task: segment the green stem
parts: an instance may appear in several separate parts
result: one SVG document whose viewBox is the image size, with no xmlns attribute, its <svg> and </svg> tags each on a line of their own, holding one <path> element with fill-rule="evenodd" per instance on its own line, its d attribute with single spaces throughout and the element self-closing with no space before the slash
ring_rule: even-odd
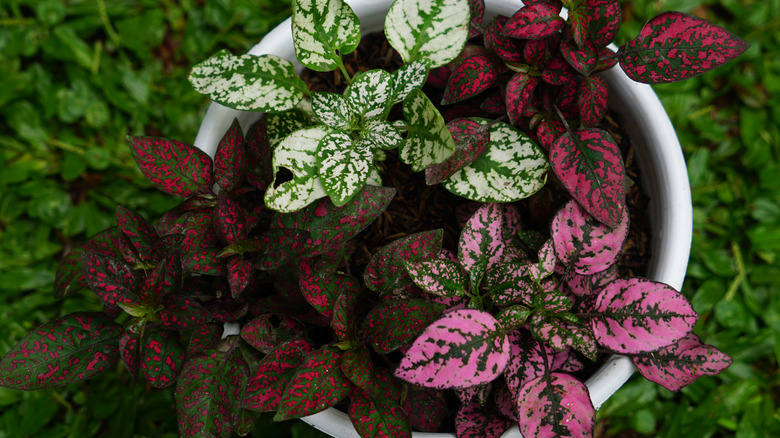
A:
<svg viewBox="0 0 780 438">
<path fill-rule="evenodd" d="M 343 58 L 339 57 L 338 60 L 338 66 L 341 72 L 348 84 L 352 84 L 352 79 L 348 72 L 347 71 L 343 62 Z"/>
<path fill-rule="evenodd" d="M 98 7 L 101 20 L 102 21 L 106 31 L 113 43 L 118 46 L 120 40 L 119 36 L 113 27 L 111 23 L 108 15 L 106 9 L 105 4 L 103 0 L 97 0 Z"/>
</svg>

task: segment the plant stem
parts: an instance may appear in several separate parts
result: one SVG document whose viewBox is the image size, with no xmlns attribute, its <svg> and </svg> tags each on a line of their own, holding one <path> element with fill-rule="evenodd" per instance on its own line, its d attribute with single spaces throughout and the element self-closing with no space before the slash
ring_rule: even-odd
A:
<svg viewBox="0 0 780 438">
<path fill-rule="evenodd" d="M 114 29 L 111 23 L 108 15 L 106 9 L 105 4 L 103 0 L 97 0 L 97 3 L 101 20 L 102 21 L 106 31 L 110 38 L 113 43 L 118 46 L 119 45 L 120 37 Z"/>
<path fill-rule="evenodd" d="M 349 75 L 343 62 L 343 58 L 339 57 L 338 62 L 338 66 L 347 83 L 351 85 L 352 79 L 350 75 Z"/>
</svg>

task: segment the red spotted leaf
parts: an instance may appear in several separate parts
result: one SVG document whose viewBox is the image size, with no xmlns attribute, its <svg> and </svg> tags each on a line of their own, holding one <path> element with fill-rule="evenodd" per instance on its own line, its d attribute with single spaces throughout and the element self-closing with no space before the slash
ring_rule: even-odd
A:
<svg viewBox="0 0 780 438">
<path fill-rule="evenodd" d="M 162 138 L 144 137 L 129 137 L 128 140 L 134 157 L 139 168 L 153 185 L 160 190 L 176 196 L 187 197 L 199 194 L 211 194 L 214 184 L 214 177 L 212 171 L 212 161 L 210 157 L 200 150 L 193 146 Z"/>
<path fill-rule="evenodd" d="M 594 73 L 598 73 L 613 67 L 618 63 L 618 56 L 615 56 L 615 52 L 606 47 L 600 50 L 598 56 L 598 61 Z"/>
<path fill-rule="evenodd" d="M 481 405 L 476 400 L 461 406 L 455 418 L 455 425 L 456 433 L 458 438 L 498 438 L 510 427 L 511 421 L 498 414 L 498 413 Z"/>
<path fill-rule="evenodd" d="M 447 179 L 459 170 L 472 162 L 480 156 L 487 146 L 490 140 L 489 130 L 479 123 L 475 121 L 467 119 L 456 119 L 446 124 L 447 128 L 452 136 L 456 146 L 455 152 L 443 163 L 431 165 L 425 169 L 426 184 L 431 185 L 439 183 Z"/>
<path fill-rule="evenodd" d="M 560 43 L 560 48 L 563 59 L 576 71 L 584 76 L 589 76 L 595 69 L 597 65 L 599 48 L 589 41 L 585 41 L 582 47 L 578 47 L 574 40 L 569 39 L 565 39 Z"/>
<path fill-rule="evenodd" d="M 621 65 L 626 74 L 635 81 L 647 83 L 665 83 L 678 81 L 702 74 L 719 66 L 742 54 L 749 46 L 746 42 L 726 30 L 703 19 L 678 12 L 665 12 L 650 20 L 641 30 L 638 36 L 621 48 Z"/>
<path fill-rule="evenodd" d="M 640 374 L 649 380 L 657 383 L 672 391 L 676 391 L 688 385 L 700 377 L 706 375 L 715 375 L 726 369 L 733 362 L 730 357 L 710 345 L 703 344 L 698 336 L 691 333 L 673 344 L 654 352 L 637 355 L 632 357 L 632 361 L 636 366 Z"/>
<path fill-rule="evenodd" d="M 523 48 L 523 57 L 528 64 L 535 66 L 543 66 L 547 58 L 547 47 L 551 40 L 555 37 L 553 36 L 547 38 L 538 40 L 527 40 Z"/>
<path fill-rule="evenodd" d="M 339 365 L 341 360 L 342 352 L 336 348 L 325 346 L 307 355 L 303 362 L 289 381 L 273 421 L 304 417 L 317 413 L 336 404 L 346 397 L 353 388 L 352 384 L 343 373 Z"/>
<path fill-rule="evenodd" d="M 599 294 L 592 314 L 591 325 L 597 341 L 601 345 L 616 352 L 634 354 L 652 351 L 666 347 L 684 337 L 690 332 L 698 317 L 684 296 L 666 284 L 638 278 L 619 279 L 607 285 Z"/>
<path fill-rule="evenodd" d="M 186 215 L 181 231 L 183 238 L 180 250 L 184 254 L 192 252 L 198 249 L 220 246 L 218 238 L 214 229 L 214 209 L 205 210 L 201 209 Z"/>
<path fill-rule="evenodd" d="M 577 47 L 584 47 L 588 42 L 590 19 L 589 10 L 581 2 L 581 4 L 570 10 L 568 15 L 566 32 L 567 36 L 571 38 Z"/>
<path fill-rule="evenodd" d="M 504 376 L 508 387 L 515 399 L 519 394 L 520 388 L 528 382 L 545 374 L 546 371 L 552 371 L 544 365 L 551 366 L 554 359 L 554 351 L 549 351 L 543 347 L 542 343 L 535 339 L 526 330 L 516 330 L 509 333 L 508 337 L 510 341 L 512 359 L 507 365 Z M 547 356 L 546 362 L 543 355 Z"/>
<path fill-rule="evenodd" d="M 119 340 L 119 352 L 125 366 L 135 381 L 138 381 L 138 376 L 141 357 L 141 340 L 143 339 L 146 323 L 146 321 L 141 319 L 135 319 L 125 327 Z"/>
<path fill-rule="evenodd" d="M 449 388 L 463 388 L 490 382 L 499 376 L 504 370 L 509 359 L 510 345 L 506 335 L 501 332 L 498 321 L 487 312 L 474 309 L 460 309 L 445 314 L 425 329 L 406 353 L 395 372 L 396 376 L 411 383 L 427 387 L 440 389 Z"/>
<path fill-rule="evenodd" d="M 549 376 L 545 375 L 527 382 L 520 390 L 517 406 L 520 430 L 524 436 L 544 438 L 549 437 L 589 437 L 593 435 L 595 420 L 595 409 L 591 401 L 587 387 L 570 375 L 552 372 Z"/>
<path fill-rule="evenodd" d="M 495 84 L 498 79 L 500 71 L 499 66 L 490 57 L 482 55 L 476 55 L 466 59 L 455 68 L 449 78 L 440 104 L 447 105 L 459 102 L 475 96 L 479 94 Z"/>
<path fill-rule="evenodd" d="M 70 252 L 60 261 L 56 273 L 54 288 L 54 294 L 55 298 L 61 298 L 74 292 L 88 287 L 88 283 L 84 275 L 80 259 L 82 251 L 79 247 Z"/>
<path fill-rule="evenodd" d="M 415 284 L 426 292 L 441 297 L 449 297 L 464 296 L 469 286 L 469 279 L 460 265 L 456 262 L 444 259 L 435 259 L 414 263 L 407 263 L 406 268 L 412 279 Z"/>
<path fill-rule="evenodd" d="M 267 128 L 266 118 L 264 116 L 254 124 L 247 133 L 245 146 L 246 150 L 246 178 L 248 183 L 253 187 L 261 191 L 265 190 L 272 182 L 274 178 L 272 162 L 273 153 L 270 144 Z"/>
<path fill-rule="evenodd" d="M 622 21 L 622 13 L 619 0 L 586 0 L 585 5 L 590 22 L 589 29 L 589 38 L 599 49 L 611 43 L 616 37 Z"/>
<path fill-rule="evenodd" d="M 512 123 L 515 123 L 523 117 L 531 115 L 534 110 L 532 103 L 533 95 L 535 89 L 538 83 L 538 77 L 530 75 L 526 73 L 519 72 L 514 74 L 507 84 L 504 97 L 506 104 L 507 113 Z"/>
<path fill-rule="evenodd" d="M 538 2 L 525 5 L 509 19 L 504 28 L 504 35 L 514 38 L 536 40 L 544 38 L 560 31 L 563 27 L 565 23 L 564 19 L 559 16 L 560 8 L 545 2 Z"/>
<path fill-rule="evenodd" d="M 238 298 L 252 280 L 252 276 L 254 271 L 254 267 L 251 261 L 247 260 L 240 256 L 233 256 L 228 259 L 227 266 L 227 275 L 231 293 L 233 298 Z"/>
<path fill-rule="evenodd" d="M 304 329 L 301 324 L 290 318 L 284 316 L 276 317 L 270 314 L 263 314 L 250 321 L 243 326 L 240 333 L 241 337 L 254 348 L 263 353 L 268 354 L 280 344 L 294 339 L 303 337 L 304 333 Z M 278 322 L 274 323 L 274 319 L 278 319 Z"/>
<path fill-rule="evenodd" d="M 171 330 L 187 330 L 192 328 L 201 327 L 211 321 L 212 316 L 208 310 L 198 302 L 191 298 L 183 295 L 173 294 L 166 296 L 163 300 L 163 309 L 159 312 L 159 316 L 164 328 Z"/>
<path fill-rule="evenodd" d="M 411 261 L 412 263 L 435 258 L 441 250 L 443 230 L 439 229 L 415 234 L 396 240 L 382 248 L 374 254 L 364 272 L 364 280 L 367 287 L 372 290 L 381 293 L 390 293 L 396 289 L 403 288 L 411 284 L 411 280 L 404 264 Z"/>
<path fill-rule="evenodd" d="M 628 234 L 629 226 L 629 218 L 626 207 L 621 213 L 617 227 L 611 228 L 597 221 L 575 201 L 571 200 L 561 208 L 552 220 L 551 231 L 555 249 L 555 253 L 562 263 L 582 275 L 591 275 L 604 270 L 615 264 Z"/>
<path fill-rule="evenodd" d="M 95 253 L 83 252 L 80 256 L 84 274 L 91 290 L 105 303 L 109 305 L 124 304 L 138 304 L 140 300 L 138 295 L 140 280 L 132 267 L 120 260 Z"/>
<path fill-rule="evenodd" d="M 577 101 L 582 126 L 586 128 L 595 127 L 602 119 L 606 113 L 608 98 L 608 90 L 606 81 L 600 77 L 589 77 L 584 79 L 580 86 Z"/>
<path fill-rule="evenodd" d="M 220 251 L 216 248 L 206 248 L 196 249 L 184 255 L 182 261 L 182 267 L 190 272 L 211 276 L 221 276 L 227 274 L 227 264 L 225 260 L 218 257 Z"/>
<path fill-rule="evenodd" d="M 120 242 L 119 239 L 120 233 L 118 227 L 112 227 L 102 231 L 91 237 L 89 239 L 81 248 L 82 251 L 95 253 L 110 257 L 117 258 L 121 256 L 119 249 Z"/>
<path fill-rule="evenodd" d="M 240 413 L 247 387 L 249 369 L 239 350 L 230 346 L 236 340 L 227 338 L 216 350 L 209 350 L 188 360 L 177 383 L 175 395 L 178 414 L 179 431 L 184 436 L 203 436 L 229 438 Z"/>
<path fill-rule="evenodd" d="M 217 345 L 221 338 L 224 330 L 224 324 L 213 322 L 215 323 L 207 323 L 195 328 L 190 336 L 190 338 L 187 350 L 187 357 L 190 358 L 200 354 L 207 350 L 214 349 Z"/>
<path fill-rule="evenodd" d="M 425 300 L 410 298 L 411 299 L 389 300 L 383 301 L 372 309 L 368 314 L 362 325 L 362 335 L 379 354 L 386 354 L 412 342 L 418 334 L 441 314 L 444 306 Z"/>
<path fill-rule="evenodd" d="M 183 344 L 180 342 L 178 333 L 166 330 L 161 330 L 149 333 L 143 338 L 142 355 L 142 359 L 140 365 L 141 370 L 149 383 L 156 388 L 164 388 L 174 384 L 182 370 L 186 356 L 186 350 Z"/>
<path fill-rule="evenodd" d="M 216 214 L 214 218 L 214 225 L 217 235 L 224 244 L 229 245 L 238 242 L 247 238 L 248 232 L 245 216 L 243 211 L 238 203 L 226 196 L 219 195 L 217 202 Z"/>
<path fill-rule="evenodd" d="M 356 311 L 360 290 L 356 278 L 345 284 L 345 288 L 341 290 L 337 299 L 335 300 L 333 308 L 333 317 L 330 324 L 337 338 L 343 340 L 353 339 L 355 337 Z"/>
<path fill-rule="evenodd" d="M 361 347 L 344 351 L 341 364 L 341 368 L 343 373 L 352 383 L 356 387 L 373 394 L 375 393 L 374 368 L 369 350 L 365 347 Z"/>
<path fill-rule="evenodd" d="M 599 221 L 613 228 L 620 225 L 624 209 L 626 192 L 624 167 L 618 146 L 608 133 L 599 129 L 594 128 L 586 130 L 563 134 L 550 148 L 550 163 L 556 175 L 577 202 L 589 213 Z"/>
<path fill-rule="evenodd" d="M 579 82 L 575 82 L 560 88 L 553 104 L 557 106 L 564 118 L 569 119 L 574 119 L 579 118 L 579 111 L 578 100 L 580 84 Z M 555 112 L 555 108 L 551 108 L 551 112 Z"/>
<path fill-rule="evenodd" d="M 169 295 L 178 294 L 181 290 L 183 276 L 181 259 L 178 252 L 172 252 L 165 258 L 159 261 L 152 271 L 147 274 L 143 291 L 142 298 L 144 302 L 159 302 L 165 297 Z"/>
<path fill-rule="evenodd" d="M 506 113 L 506 105 L 503 98 L 503 90 L 498 90 L 486 96 L 480 105 L 480 109 L 485 112 L 490 114 L 499 115 Z"/>
<path fill-rule="evenodd" d="M 562 56 L 555 56 L 546 61 L 542 75 L 542 80 L 548 84 L 562 86 L 571 86 L 572 82 L 576 82 L 577 72 Z"/>
<path fill-rule="evenodd" d="M 365 228 L 379 216 L 385 210 L 396 193 L 396 189 L 370 185 L 366 185 L 355 197 L 342 207 L 335 207 L 327 198 L 319 201 L 297 212 L 288 214 L 280 214 L 277 218 L 277 226 L 283 228 L 293 228 L 309 232 L 310 236 L 306 242 L 306 250 L 310 256 L 326 253 L 341 246 Z"/>
<path fill-rule="evenodd" d="M 545 149 L 550 150 L 553 146 L 566 132 L 565 127 L 558 118 L 544 117 L 540 121 L 536 128 L 536 133 L 540 143 Z"/>
<path fill-rule="evenodd" d="M 355 388 L 350 396 L 351 401 L 348 413 L 351 421 L 359 435 L 363 437 L 390 438 L 411 438 L 412 434 L 409 419 L 406 414 L 398 405 L 396 401 L 384 399 L 359 388 Z"/>
<path fill-rule="evenodd" d="M 416 429 L 425 432 L 438 432 L 442 423 L 449 415 L 448 404 L 442 391 L 421 387 L 414 385 L 406 385 L 407 394 L 403 407 L 410 417 L 411 425 Z"/>
<path fill-rule="evenodd" d="M 468 37 L 469 39 L 480 35 L 480 30 L 485 13 L 485 0 L 468 0 L 470 16 L 469 36 Z"/>
<path fill-rule="evenodd" d="M 0 362 L 0 386 L 23 390 L 33 390 L 61 386 L 96 376 L 112 366 L 119 358 L 118 342 L 122 334 L 122 327 L 103 313 L 80 312 L 67 315 L 48 322 L 28 334 L 9 350 Z"/>
<path fill-rule="evenodd" d="M 260 247 L 251 251 L 256 269 L 267 271 L 275 270 L 283 266 L 303 253 L 306 249 L 307 242 L 310 240 L 310 233 L 304 230 L 290 229 L 272 229 L 258 236 L 257 239 L 260 243 Z"/>
<path fill-rule="evenodd" d="M 231 192 L 239 186 L 243 180 L 247 165 L 247 161 L 245 158 L 245 153 L 243 132 L 237 118 L 233 123 L 218 144 L 215 154 L 214 161 L 214 172 L 216 183 L 225 191 Z"/>
<path fill-rule="evenodd" d="M 503 236 L 503 208 L 501 204 L 495 203 L 489 203 L 481 206 L 468 220 L 461 232 L 458 247 L 458 260 L 463 268 L 469 273 L 470 277 L 471 290 L 476 290 L 480 283 L 486 271 L 502 260 L 505 247 L 505 242 Z"/>
<path fill-rule="evenodd" d="M 523 42 L 517 39 L 508 37 L 503 34 L 504 27 L 509 18 L 499 15 L 494 18 L 487 27 L 485 31 L 484 40 L 485 46 L 496 54 L 505 62 L 524 62 L 523 51 Z"/>
<path fill-rule="evenodd" d="M 538 314 L 534 316 L 530 324 L 530 328 L 535 336 L 557 350 L 562 351 L 570 347 L 580 352 L 589 359 L 595 362 L 597 358 L 598 347 L 592 331 L 589 327 L 585 327 L 552 317 L 545 317 Z"/>
<path fill-rule="evenodd" d="M 315 271 L 314 260 L 310 258 L 303 258 L 300 262 L 300 290 L 307 302 L 328 320 L 333 319 L 333 308 L 341 290 L 346 287 L 353 288 L 358 287 L 353 277 L 336 273 L 327 274 L 322 272 Z"/>
<path fill-rule="evenodd" d="M 312 350 L 312 345 L 309 340 L 300 339 L 286 342 L 279 345 L 268 353 L 256 366 L 251 369 L 244 407 L 253 411 L 266 412 L 275 411 L 279 406 L 288 383 L 306 357 Z"/>
<path fill-rule="evenodd" d="M 156 262 L 158 255 L 156 248 L 156 244 L 160 239 L 154 227 L 150 224 L 138 213 L 122 206 L 118 206 L 116 210 L 116 218 L 118 229 L 126 238 L 132 252 L 132 258 L 137 258 L 145 262 Z M 128 257 L 125 255 L 125 260 L 129 262 Z M 124 240 L 119 240 L 121 245 Z"/>
</svg>

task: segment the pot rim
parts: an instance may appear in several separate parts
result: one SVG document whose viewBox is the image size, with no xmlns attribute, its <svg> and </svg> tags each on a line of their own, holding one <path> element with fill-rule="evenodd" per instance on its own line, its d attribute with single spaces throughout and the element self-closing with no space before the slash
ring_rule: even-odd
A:
<svg viewBox="0 0 780 438">
<path fill-rule="evenodd" d="M 686 164 L 680 144 L 668 115 L 650 85 L 633 82 L 618 65 L 600 74 L 609 83 L 610 107 L 619 111 L 626 128 L 631 135 L 641 172 L 643 186 L 651 195 L 649 208 L 652 233 L 652 253 L 647 278 L 668 284 L 678 290 L 682 287 L 690 253 L 692 234 L 692 204 Z M 230 126 L 235 117 L 245 130 L 259 118 L 259 114 L 234 110 L 213 102 L 209 107 L 199 130 L 194 145 L 213 157 L 221 138 Z M 635 369 L 630 359 L 624 356 L 614 355 L 585 382 L 592 401 L 596 410 L 629 379 Z M 298 71 L 303 67 L 296 61 L 292 42 L 291 21 L 290 17 L 271 31 L 247 53 L 255 55 L 274 54 L 293 61 Z M 331 436 L 347 438 L 360 438 L 347 415 L 333 408 L 301 419 Z M 364 33 L 382 30 L 385 13 L 394 0 L 346 0 L 360 18 Z M 519 0 L 486 0 L 486 18 L 497 14 L 512 15 L 523 3 Z M 413 432 L 414 438 L 434 438 L 455 437 L 455 434 Z M 519 428 L 515 425 L 501 437 L 520 437 Z"/>
</svg>

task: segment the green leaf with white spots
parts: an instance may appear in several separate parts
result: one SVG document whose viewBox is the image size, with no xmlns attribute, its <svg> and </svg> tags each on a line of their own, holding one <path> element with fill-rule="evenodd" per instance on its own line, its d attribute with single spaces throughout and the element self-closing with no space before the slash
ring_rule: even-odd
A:
<svg viewBox="0 0 780 438">
<path fill-rule="evenodd" d="M 226 50 L 222 50 L 205 61 L 193 67 L 189 75 L 189 80 L 196 91 L 205 95 L 215 102 L 234 109 L 263 112 L 278 112 L 288 110 L 296 106 L 308 92 L 307 86 L 296 74 L 293 63 L 275 55 L 267 55 L 256 56 L 247 54 L 236 56 Z"/>
<path fill-rule="evenodd" d="M 373 157 L 373 148 L 359 139 L 355 140 L 346 132 L 336 131 L 326 136 L 319 142 L 318 165 L 322 183 L 326 192 L 337 207 L 343 206 L 353 198 L 365 184 L 371 168 Z"/>
<path fill-rule="evenodd" d="M 280 113 L 269 113 L 265 114 L 270 147 L 273 149 L 285 138 L 294 132 L 309 127 L 316 125 L 311 109 L 308 105 L 304 106 L 299 104 L 299 106 L 291 110 Z M 301 103 L 308 103 L 308 99 L 304 99 Z"/>
<path fill-rule="evenodd" d="M 423 86 L 427 78 L 430 65 L 430 60 L 418 60 L 402 66 L 393 73 L 392 100 L 392 104 L 402 102 L 413 89 Z"/>
<path fill-rule="evenodd" d="M 360 20 L 350 7 L 342 0 L 296 0 L 293 2 L 292 27 L 293 40 L 296 56 L 300 63 L 313 70 L 320 71 L 330 71 L 336 69 L 341 62 L 341 56 L 353 52 L 359 43 L 361 34 Z"/>
<path fill-rule="evenodd" d="M 431 63 L 430 68 L 440 67 L 455 59 L 462 50 L 468 37 L 470 16 L 468 0 L 397 0 L 391 7 L 385 19 L 385 33 L 389 42 L 399 53 L 406 64 L 416 60 L 429 59 Z"/>
<path fill-rule="evenodd" d="M 357 75 L 344 94 L 351 102 L 356 112 L 365 119 L 377 117 L 382 115 L 387 107 L 392 104 L 391 99 L 393 81 L 391 73 L 381 70 L 372 70 Z"/>
<path fill-rule="evenodd" d="M 355 128 L 359 117 L 350 101 L 344 96 L 340 94 L 328 92 L 316 92 L 312 94 L 312 108 L 314 113 L 322 123 L 333 128 Z"/>
<path fill-rule="evenodd" d="M 455 151 L 455 144 L 442 116 L 429 99 L 418 87 L 411 92 L 403 102 L 403 114 L 408 124 L 407 139 L 400 150 L 400 159 L 405 163 L 411 165 L 413 171 L 420 171 L 432 164 L 437 164 L 446 160 Z"/>
<path fill-rule="evenodd" d="M 320 125 L 302 129 L 291 134 L 281 141 L 274 150 L 272 164 L 275 177 L 265 194 L 265 203 L 268 208 L 284 213 L 297 211 L 314 201 L 327 195 L 317 171 L 317 152 L 320 141 L 331 132 L 331 128 Z M 292 179 L 279 184 L 276 180 L 280 175 L 280 169 L 286 169 L 288 175 L 292 174 Z"/>
<path fill-rule="evenodd" d="M 541 148 L 520 130 L 506 123 L 497 122 L 489 127 L 490 141 L 482 155 L 444 181 L 443 185 L 449 191 L 461 197 L 480 202 L 512 202 L 529 197 L 543 187 L 546 181 L 549 165 Z M 471 118 L 481 124 L 488 125 L 490 120 Z"/>
<path fill-rule="evenodd" d="M 398 130 L 389 122 L 379 119 L 373 119 L 366 122 L 360 134 L 363 141 L 368 144 L 374 149 L 376 148 L 387 149 L 394 149 L 403 143 L 403 138 Z"/>
</svg>

